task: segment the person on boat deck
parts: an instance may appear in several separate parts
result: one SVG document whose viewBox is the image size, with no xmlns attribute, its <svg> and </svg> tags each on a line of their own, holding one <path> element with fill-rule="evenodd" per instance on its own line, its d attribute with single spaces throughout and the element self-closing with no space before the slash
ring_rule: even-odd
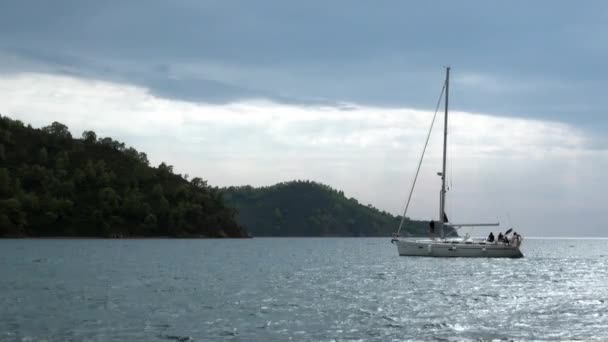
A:
<svg viewBox="0 0 608 342">
<path fill-rule="evenodd" d="M 399 241 L 399 236 L 401 236 L 397 233 L 393 233 L 392 236 L 391 243 L 393 243 Z"/>
<path fill-rule="evenodd" d="M 434 236 L 435 230 L 435 225 L 433 220 L 432 219 L 429 223 L 429 227 L 430 235 L 433 236 Z"/>
<path fill-rule="evenodd" d="M 497 242 L 503 242 L 504 237 L 502 233 L 503 232 L 500 232 L 497 238 Z"/>
<path fill-rule="evenodd" d="M 488 242 L 494 242 L 495 240 L 495 236 L 494 238 L 493 232 L 490 232 L 490 233 L 487 239 Z"/>
<path fill-rule="evenodd" d="M 509 240 L 507 236 L 506 235 L 503 237 L 503 241 L 505 244 L 509 244 Z"/>
<path fill-rule="evenodd" d="M 513 232 L 512 243 L 514 245 L 518 246 L 519 244 L 520 239 L 520 235 L 515 232 Z"/>
</svg>

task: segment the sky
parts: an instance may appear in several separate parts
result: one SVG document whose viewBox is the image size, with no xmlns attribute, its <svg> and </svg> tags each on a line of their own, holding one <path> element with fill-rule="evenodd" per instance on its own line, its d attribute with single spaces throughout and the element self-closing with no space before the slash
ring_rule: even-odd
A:
<svg viewBox="0 0 608 342">
<path fill-rule="evenodd" d="M 367 1 L 233 1 L 229 0 L 131 1 L 53 1 L 7 0 L 0 2 L 0 113 L 39 127 L 58 121 L 69 126 L 74 137 L 91 128 L 100 136 L 110 136 L 147 153 L 153 163 L 168 162 L 178 173 L 202 177 L 214 186 L 245 185 L 263 186 L 296 179 L 311 179 L 344 191 L 346 195 L 397 215 L 402 212 L 440 92 L 447 64 L 451 66 L 447 212 L 452 222 L 500 222 L 505 228 L 513 227 L 526 236 L 608 236 L 604 223 L 606 182 L 603 177 L 608 166 L 608 104 L 604 93 L 608 79 L 608 3 L 604 1 Z M 417 219 L 437 219 L 440 183 L 442 118 L 434 128 L 408 216 Z"/>
</svg>

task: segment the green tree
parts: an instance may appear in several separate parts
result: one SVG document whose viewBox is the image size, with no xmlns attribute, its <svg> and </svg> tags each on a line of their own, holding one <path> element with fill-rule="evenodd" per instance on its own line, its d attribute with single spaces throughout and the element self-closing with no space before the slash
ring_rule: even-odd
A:
<svg viewBox="0 0 608 342">
<path fill-rule="evenodd" d="M 0 212 L 0 236 L 9 236 L 15 234 L 16 230 L 16 228 L 9 218 L 7 214 L 1 211 Z"/>
<path fill-rule="evenodd" d="M 152 229 L 157 227 L 157 219 L 155 215 L 153 214 L 149 214 L 145 217 L 144 222 L 144 224 L 146 228 Z"/>
<path fill-rule="evenodd" d="M 38 156 L 38 160 L 41 165 L 46 165 L 48 161 L 48 153 L 46 147 L 42 147 L 39 151 Z"/>
<path fill-rule="evenodd" d="M 31 212 L 35 213 L 39 211 L 40 209 L 40 202 L 38 196 L 34 193 L 26 193 L 21 195 L 20 201 L 22 205 L 23 210 L 27 212 Z"/>
<path fill-rule="evenodd" d="M 67 151 L 63 151 L 58 153 L 55 160 L 55 169 L 60 170 L 65 170 L 68 168 L 69 164 L 69 155 Z"/>
<path fill-rule="evenodd" d="M 274 217 L 275 221 L 280 222 L 278 223 L 282 222 L 283 218 L 282 213 L 281 215 L 281 210 L 279 208 L 275 208 L 274 213 Z"/>
<path fill-rule="evenodd" d="M 26 217 L 25 213 L 21 209 L 21 205 L 20 201 L 16 198 L 12 198 L 0 201 L 0 207 L 1 209 L 0 214 L 6 215 L 11 223 L 12 228 L 20 230 L 26 225 Z"/>
<path fill-rule="evenodd" d="M 158 167 L 158 175 L 162 178 L 166 179 L 167 178 L 171 175 L 173 175 L 173 166 L 165 164 L 163 161 Z"/>
<path fill-rule="evenodd" d="M 147 154 L 142 152 L 139 152 L 139 161 L 146 165 L 146 166 L 149 165 L 149 160 L 148 162 Z"/>
<path fill-rule="evenodd" d="M 57 122 L 53 122 L 50 126 L 42 127 L 42 131 L 57 137 L 65 139 L 71 139 L 71 134 L 67 126 L 61 123 Z"/>
<path fill-rule="evenodd" d="M 7 144 L 9 144 L 13 143 L 12 135 L 10 131 L 0 130 L 0 142 Z"/>
<path fill-rule="evenodd" d="M 198 177 L 194 177 L 190 182 L 191 185 L 198 188 L 203 188 L 207 187 L 207 182 L 202 179 Z"/>
<path fill-rule="evenodd" d="M 121 151 L 124 150 L 125 146 L 125 144 L 114 140 L 112 138 L 107 137 L 99 139 L 99 143 L 103 145 L 111 148 L 117 150 Z"/>
<path fill-rule="evenodd" d="M 78 185 L 82 185 L 85 181 L 86 180 L 86 176 L 84 172 L 79 168 L 74 172 L 73 177 L 74 184 Z"/>
<path fill-rule="evenodd" d="M 84 131 L 82 134 L 82 140 L 86 143 L 93 144 L 97 142 L 97 136 L 95 132 L 93 131 Z"/>
<path fill-rule="evenodd" d="M 140 221 L 144 218 L 149 214 L 150 210 L 149 206 L 144 202 L 143 196 L 138 189 L 130 189 L 125 195 L 122 204 L 122 211 L 125 217 L 131 219 L 135 221 Z"/>
<path fill-rule="evenodd" d="M 92 160 L 88 159 L 84 167 L 84 173 L 88 182 L 95 184 L 97 180 L 97 171 L 94 164 L 93 164 Z"/>
<path fill-rule="evenodd" d="M 118 207 L 120 198 L 114 189 L 109 187 L 104 187 L 106 188 L 101 189 L 99 193 L 99 197 L 100 203 L 102 208 L 108 212 L 112 212 Z"/>
<path fill-rule="evenodd" d="M 51 211 L 48 211 L 43 214 L 43 221 L 42 219 L 43 224 L 48 225 L 52 225 L 56 223 L 58 218 L 58 216 L 55 212 Z"/>
<path fill-rule="evenodd" d="M 0 197 L 7 197 L 11 195 L 11 178 L 9 173 L 7 169 L 5 168 L 0 168 Z"/>
<path fill-rule="evenodd" d="M 57 187 L 56 190 L 57 195 L 60 195 L 61 197 L 70 198 L 72 197 L 75 191 L 75 187 L 74 182 L 72 179 L 67 179 L 67 180 L 60 182 Z"/>
</svg>

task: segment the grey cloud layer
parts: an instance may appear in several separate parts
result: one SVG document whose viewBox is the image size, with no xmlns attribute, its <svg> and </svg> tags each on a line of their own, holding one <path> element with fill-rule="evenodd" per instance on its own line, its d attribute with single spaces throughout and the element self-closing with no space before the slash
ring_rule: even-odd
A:
<svg viewBox="0 0 608 342">
<path fill-rule="evenodd" d="M 445 64 L 454 65 L 454 108 L 466 111 L 564 121 L 585 127 L 605 129 L 608 125 L 603 117 L 608 105 L 601 99 L 608 72 L 602 65 L 608 56 L 608 37 L 605 24 L 608 20 L 608 3 L 591 0 L 584 3 L 545 1 L 528 2 L 444 1 L 407 2 L 401 1 L 356 2 L 352 1 L 176 1 L 58 1 L 46 2 L 21 0 L 0 2 L 0 56 L 4 73 L 41 70 L 141 85 L 164 97 L 215 103 L 226 103 L 252 98 L 266 98 L 281 102 L 308 104 L 348 102 L 376 106 L 403 106 L 428 109 L 433 105 Z"/>
</svg>

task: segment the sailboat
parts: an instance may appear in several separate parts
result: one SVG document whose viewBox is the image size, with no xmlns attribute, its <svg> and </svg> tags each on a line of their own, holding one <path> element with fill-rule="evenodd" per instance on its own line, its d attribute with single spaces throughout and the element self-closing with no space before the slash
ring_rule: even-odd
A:
<svg viewBox="0 0 608 342">
<path fill-rule="evenodd" d="M 499 226 L 498 223 L 461 223 L 456 224 L 449 222 L 445 212 L 446 202 L 446 168 L 448 124 L 448 106 L 450 71 L 450 67 L 447 67 L 445 81 L 435 113 L 434 122 L 442 96 L 445 90 L 444 102 L 445 106 L 444 121 L 442 171 L 437 174 L 441 177 L 441 186 L 439 206 L 439 219 L 437 223 L 439 230 L 439 236 L 434 236 L 436 225 L 433 220 L 429 224 L 431 238 L 402 238 L 399 234 L 403 226 L 416 181 L 433 125 L 431 125 L 414 180 L 397 233 L 393 234 L 392 243 L 396 244 L 400 256 L 458 257 L 489 257 L 522 258 L 523 254 L 520 249 L 523 238 L 514 232 L 512 236 L 508 236 L 512 229 L 507 230 L 504 236 L 500 236 L 496 240 L 491 237 L 487 239 L 483 238 L 471 238 L 468 234 L 464 237 L 445 237 L 446 230 L 457 230 L 463 227 L 478 227 Z"/>
</svg>

